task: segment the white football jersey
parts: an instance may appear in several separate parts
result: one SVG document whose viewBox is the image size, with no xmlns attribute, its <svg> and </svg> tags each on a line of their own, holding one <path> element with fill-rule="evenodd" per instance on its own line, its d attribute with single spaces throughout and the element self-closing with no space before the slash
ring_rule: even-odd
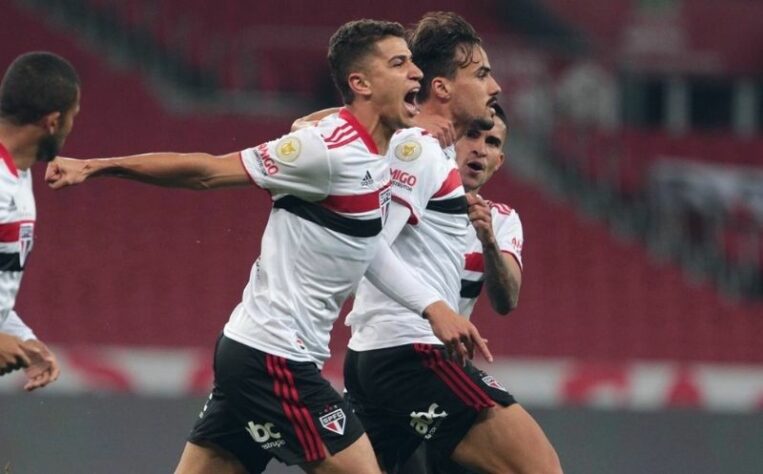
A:
<svg viewBox="0 0 763 474">
<path fill-rule="evenodd" d="M 6 148 L 0 143 L 0 215 L 0 331 L 12 334 L 26 340 L 34 337 L 32 331 L 24 324 L 13 310 L 23 274 L 23 270 L 33 245 L 36 210 L 32 187 L 31 170 L 18 170 Z"/>
<path fill-rule="evenodd" d="M 410 220 L 397 237 L 391 247 L 401 260 L 406 263 L 415 277 L 432 289 L 453 308 L 458 306 L 467 233 L 470 223 L 467 212 L 467 202 L 456 163 L 454 147 L 443 150 L 436 139 L 419 127 L 400 131 L 393 136 L 389 150 L 392 181 L 392 200 L 411 208 Z M 429 321 L 390 299 L 364 278 L 359 285 L 353 308 L 347 319 L 347 324 L 353 327 L 349 347 L 354 350 L 368 350 L 414 343 L 441 343 L 433 334 Z"/>
<path fill-rule="evenodd" d="M 241 152 L 242 163 L 256 184 L 272 193 L 273 207 L 261 241 L 261 254 L 254 264 L 241 302 L 234 310 L 223 331 L 227 337 L 267 353 L 293 360 L 314 362 L 320 366 L 329 356 L 330 331 L 344 301 L 354 289 L 374 255 L 391 195 L 389 164 L 387 159 L 379 154 L 369 134 L 345 108 L 338 113 L 322 120 L 314 127 L 306 128 Z"/>
<path fill-rule="evenodd" d="M 459 313 L 467 317 L 471 314 L 484 282 L 484 262 L 481 243 L 478 238 L 473 226 L 469 226 L 467 246 L 464 262 L 464 269 L 461 284 L 459 308 Z M 523 264 L 521 254 L 523 242 L 523 231 L 521 222 L 517 212 L 505 204 L 495 203 L 488 201 L 491 211 L 493 230 L 500 251 L 512 255 L 518 263 L 521 270 Z"/>
</svg>

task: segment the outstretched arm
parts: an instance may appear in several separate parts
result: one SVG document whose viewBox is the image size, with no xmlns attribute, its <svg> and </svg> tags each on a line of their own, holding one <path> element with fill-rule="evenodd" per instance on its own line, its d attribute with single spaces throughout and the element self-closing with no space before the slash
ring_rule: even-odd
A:
<svg viewBox="0 0 763 474">
<path fill-rule="evenodd" d="M 251 181 L 241 162 L 238 152 L 220 156 L 201 153 L 153 153 L 114 158 L 80 160 L 58 157 L 48 165 L 45 177 L 47 183 L 54 189 L 77 184 L 91 178 L 106 176 L 124 178 L 161 186 L 186 188 L 202 190 L 220 187 L 250 185 Z"/>
<path fill-rule="evenodd" d="M 505 315 L 517 307 L 520 293 L 522 273 L 517 261 L 511 256 L 501 251 L 494 233 L 490 209 L 487 203 L 479 195 L 468 193 L 467 198 L 469 205 L 469 217 L 481 243 L 484 261 L 484 274 L 485 284 L 491 305 L 496 312 Z"/>
</svg>

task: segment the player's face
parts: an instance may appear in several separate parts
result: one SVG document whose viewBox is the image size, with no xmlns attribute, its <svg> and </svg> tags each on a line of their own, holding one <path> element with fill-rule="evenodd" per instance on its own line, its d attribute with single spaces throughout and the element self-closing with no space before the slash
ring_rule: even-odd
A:
<svg viewBox="0 0 763 474">
<path fill-rule="evenodd" d="M 412 62 L 411 53 L 404 39 L 397 37 L 386 37 L 376 43 L 376 52 L 368 62 L 368 78 L 371 88 L 371 99 L 378 109 L 383 123 L 392 129 L 406 128 L 413 126 L 413 119 L 418 113 L 418 106 L 415 101 L 416 94 L 420 88 L 420 81 L 423 75 L 420 69 Z"/>
<path fill-rule="evenodd" d="M 503 146 L 507 135 L 507 127 L 500 118 L 495 118 L 493 127 L 489 130 L 483 131 L 473 127 L 469 129 L 465 135 L 456 142 L 455 146 L 458 164 L 463 185 L 467 192 L 479 190 L 484 184 L 504 162 Z"/>
<path fill-rule="evenodd" d="M 42 138 L 38 147 L 37 160 L 45 162 L 51 161 L 58 155 L 73 127 L 74 119 L 79 112 L 80 108 L 80 93 L 78 91 L 76 100 L 72 107 L 60 116 L 54 131 Z"/>
<path fill-rule="evenodd" d="M 493 115 L 492 104 L 496 102 L 497 96 L 502 90 L 491 74 L 491 67 L 485 50 L 479 46 L 475 46 L 473 52 L 470 64 L 464 68 L 458 68 L 454 79 L 451 84 L 453 88 L 452 95 L 451 110 L 455 119 L 461 123 L 472 124 L 482 130 L 489 130 L 493 125 Z M 458 54 L 463 57 L 465 53 L 461 50 Z"/>
</svg>

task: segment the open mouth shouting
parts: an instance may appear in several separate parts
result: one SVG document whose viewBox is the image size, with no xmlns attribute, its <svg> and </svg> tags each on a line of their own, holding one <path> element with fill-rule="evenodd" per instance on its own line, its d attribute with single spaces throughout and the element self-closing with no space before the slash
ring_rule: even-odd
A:
<svg viewBox="0 0 763 474">
<path fill-rule="evenodd" d="M 467 167 L 476 174 L 481 172 L 485 170 L 486 167 L 484 161 L 480 160 L 471 160 L 466 163 Z"/>
<path fill-rule="evenodd" d="M 419 107 L 416 98 L 421 87 L 417 86 L 412 88 L 405 94 L 404 99 L 404 104 L 406 109 L 412 117 L 419 113 Z"/>
</svg>

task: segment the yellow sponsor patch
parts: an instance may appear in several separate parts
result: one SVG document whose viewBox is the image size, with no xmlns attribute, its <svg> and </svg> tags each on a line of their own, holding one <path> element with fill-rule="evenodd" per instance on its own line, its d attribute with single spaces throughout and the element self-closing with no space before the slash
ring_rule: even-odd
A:
<svg viewBox="0 0 763 474">
<path fill-rule="evenodd" d="M 299 157 L 301 150 L 301 143 L 299 139 L 293 136 L 289 136 L 282 139 L 277 143 L 275 149 L 276 155 L 281 162 L 290 162 L 294 161 Z"/>
<path fill-rule="evenodd" d="M 399 160 L 408 162 L 417 159 L 421 155 L 422 149 L 421 144 L 416 141 L 406 141 L 396 146 L 395 151 L 395 155 Z"/>
</svg>

